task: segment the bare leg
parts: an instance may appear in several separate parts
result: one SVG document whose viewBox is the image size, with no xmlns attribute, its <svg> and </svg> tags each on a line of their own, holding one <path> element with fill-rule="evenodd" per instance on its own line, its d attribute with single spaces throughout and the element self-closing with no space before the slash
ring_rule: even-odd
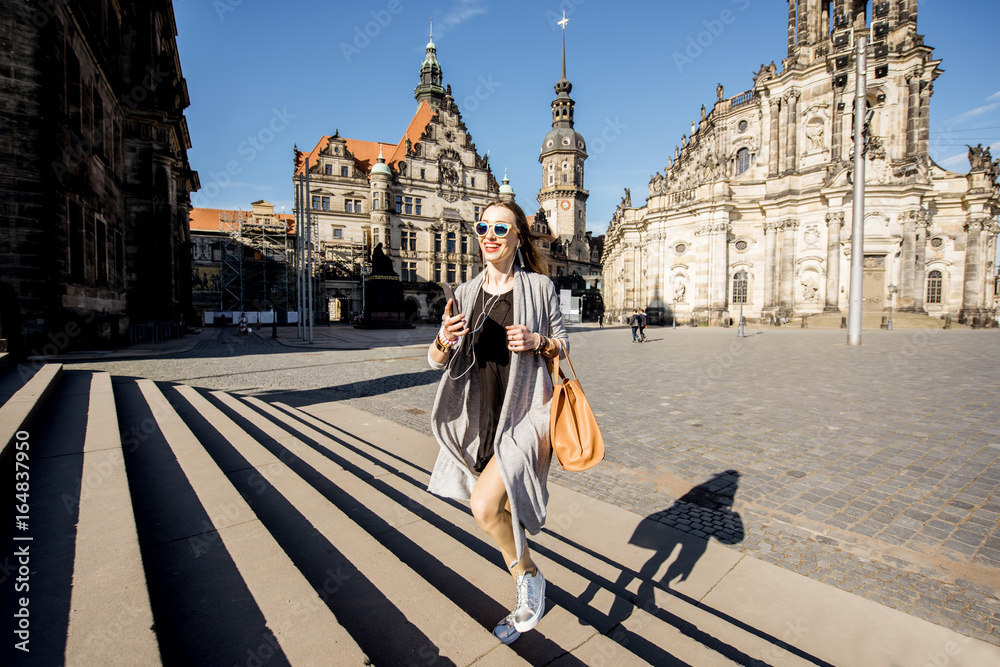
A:
<svg viewBox="0 0 1000 667">
<path fill-rule="evenodd" d="M 505 562 L 514 576 L 528 572 L 533 574 L 537 571 L 526 544 L 521 559 L 511 568 L 510 564 L 516 559 L 516 550 L 511 512 L 510 514 L 507 493 L 497 463 L 495 455 L 488 463 L 479 477 L 472 493 L 471 504 L 473 514 L 478 524 L 499 546 Z"/>
</svg>

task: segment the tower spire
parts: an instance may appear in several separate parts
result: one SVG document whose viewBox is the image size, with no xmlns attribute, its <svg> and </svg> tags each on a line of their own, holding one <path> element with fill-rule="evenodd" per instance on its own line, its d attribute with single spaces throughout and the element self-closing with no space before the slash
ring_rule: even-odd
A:
<svg viewBox="0 0 1000 667">
<path fill-rule="evenodd" d="M 442 69 L 436 57 L 436 46 L 433 41 L 433 25 L 431 17 L 430 30 L 430 38 L 426 48 L 426 55 L 420 69 L 420 82 L 414 92 L 414 96 L 419 104 L 426 99 L 432 107 L 438 106 L 445 96 L 445 90 L 442 84 Z"/>
<path fill-rule="evenodd" d="M 565 15 L 564 10 L 562 19 L 556 23 L 562 27 L 562 55 L 561 76 L 554 87 L 557 97 L 552 103 L 553 117 L 553 128 L 560 127 L 573 127 L 573 120 L 574 102 L 569 96 L 573 86 L 566 76 L 565 30 L 569 20 Z"/>
<path fill-rule="evenodd" d="M 565 44 L 565 30 L 569 20 L 565 15 L 565 10 L 563 10 L 563 18 L 558 23 L 562 28 L 562 60 L 561 79 L 566 79 L 566 67 Z"/>
</svg>

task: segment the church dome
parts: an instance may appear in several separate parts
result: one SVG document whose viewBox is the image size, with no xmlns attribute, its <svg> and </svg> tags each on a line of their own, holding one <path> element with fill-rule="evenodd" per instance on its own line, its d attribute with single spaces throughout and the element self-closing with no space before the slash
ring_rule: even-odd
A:
<svg viewBox="0 0 1000 667">
<path fill-rule="evenodd" d="M 544 138 L 541 148 L 541 155 L 545 155 L 557 151 L 578 151 L 586 154 L 586 146 L 584 138 L 581 134 L 570 127 L 559 127 L 551 130 Z"/>
</svg>

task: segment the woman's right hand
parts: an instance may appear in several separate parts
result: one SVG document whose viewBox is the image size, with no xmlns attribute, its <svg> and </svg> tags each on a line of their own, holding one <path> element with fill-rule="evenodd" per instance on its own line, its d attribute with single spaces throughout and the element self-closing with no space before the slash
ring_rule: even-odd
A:
<svg viewBox="0 0 1000 667">
<path fill-rule="evenodd" d="M 469 333 L 469 329 L 467 328 L 464 314 L 459 314 L 452 316 L 453 299 L 449 299 L 446 304 L 444 314 L 442 320 L 442 327 L 444 332 L 444 336 L 453 341 Z"/>
</svg>

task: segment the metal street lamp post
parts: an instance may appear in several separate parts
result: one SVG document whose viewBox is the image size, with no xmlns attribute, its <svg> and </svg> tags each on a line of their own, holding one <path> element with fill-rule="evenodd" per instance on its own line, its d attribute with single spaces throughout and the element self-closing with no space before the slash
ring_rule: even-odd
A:
<svg viewBox="0 0 1000 667">
<path fill-rule="evenodd" d="M 888 320 L 887 326 L 887 330 L 893 330 L 893 302 L 894 294 L 899 290 L 895 284 L 889 284 L 888 289 L 890 298 Z"/>
</svg>

